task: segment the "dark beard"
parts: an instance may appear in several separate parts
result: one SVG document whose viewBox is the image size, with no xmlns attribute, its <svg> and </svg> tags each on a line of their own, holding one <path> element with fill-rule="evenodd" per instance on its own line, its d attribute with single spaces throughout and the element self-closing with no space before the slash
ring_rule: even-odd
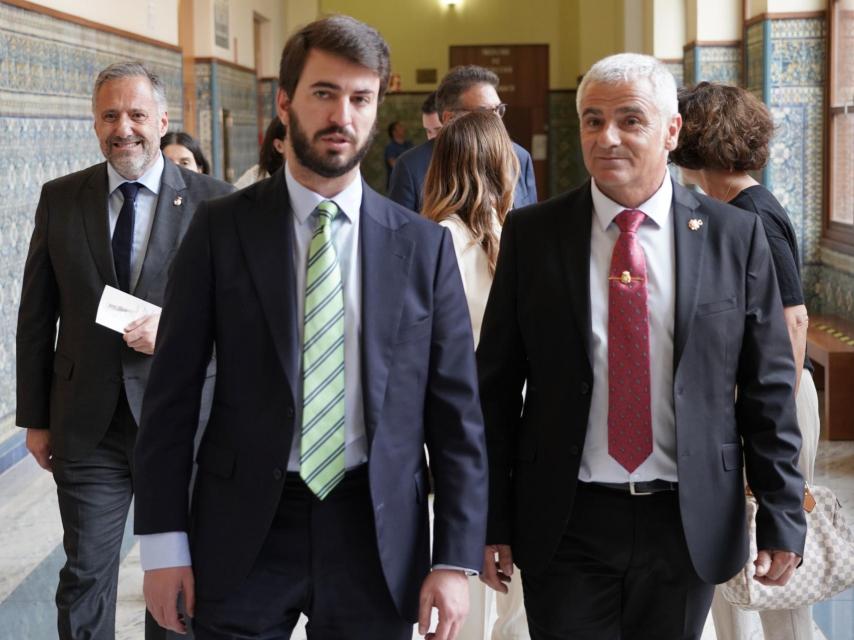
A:
<svg viewBox="0 0 854 640">
<path fill-rule="evenodd" d="M 300 126 L 299 121 L 293 108 L 289 108 L 288 112 L 290 122 L 287 128 L 287 136 L 290 140 L 295 154 L 301 165 L 313 172 L 325 178 L 335 178 L 343 176 L 361 163 L 368 151 L 377 132 L 376 121 L 363 145 L 359 147 L 351 158 L 342 164 L 339 161 L 339 156 L 318 154 L 313 150 L 305 132 Z M 352 135 L 343 128 L 333 126 L 320 131 L 314 135 L 314 139 L 318 140 L 323 136 L 331 134 L 343 135 L 352 141 Z"/>
</svg>

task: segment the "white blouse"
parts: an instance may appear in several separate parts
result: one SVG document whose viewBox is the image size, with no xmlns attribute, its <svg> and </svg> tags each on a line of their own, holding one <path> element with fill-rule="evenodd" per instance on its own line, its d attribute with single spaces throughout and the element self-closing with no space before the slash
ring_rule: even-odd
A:
<svg viewBox="0 0 854 640">
<path fill-rule="evenodd" d="M 475 349 L 479 341 L 481 326 L 487 300 L 493 279 L 488 267 L 488 258 L 486 252 L 476 241 L 471 232 L 459 216 L 453 214 L 439 223 L 450 231 L 468 305 Z M 496 220 L 495 225 L 496 233 L 500 236 L 500 227 Z"/>
</svg>

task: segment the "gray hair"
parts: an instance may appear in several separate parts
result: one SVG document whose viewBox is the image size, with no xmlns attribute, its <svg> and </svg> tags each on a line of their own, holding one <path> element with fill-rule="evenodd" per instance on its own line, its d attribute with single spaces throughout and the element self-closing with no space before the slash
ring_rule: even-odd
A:
<svg viewBox="0 0 854 640">
<path fill-rule="evenodd" d="M 107 82 L 124 78 L 135 77 L 144 77 L 148 79 L 151 85 L 155 100 L 161 112 L 167 111 L 167 103 L 165 87 L 161 79 L 141 62 L 133 61 L 125 61 L 112 64 L 101 71 L 96 78 L 92 95 L 92 110 L 95 111 L 95 101 L 100 88 Z"/>
<path fill-rule="evenodd" d="M 665 65 L 653 56 L 631 53 L 621 53 L 604 58 L 595 63 L 584 76 L 577 90 L 576 103 L 577 111 L 581 116 L 581 102 L 588 87 L 593 84 L 613 85 L 636 82 L 643 79 L 648 80 L 651 85 L 653 100 L 659 110 L 662 119 L 666 121 L 678 113 L 678 105 L 676 81 Z"/>
</svg>

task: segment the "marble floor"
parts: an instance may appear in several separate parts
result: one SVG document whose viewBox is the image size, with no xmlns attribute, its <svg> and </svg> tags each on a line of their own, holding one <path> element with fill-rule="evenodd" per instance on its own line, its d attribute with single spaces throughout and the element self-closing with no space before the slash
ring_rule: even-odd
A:
<svg viewBox="0 0 854 640">
<path fill-rule="evenodd" d="M 62 533 L 52 478 L 27 457 L 0 476 L 0 638 L 11 640 L 48 640 L 56 637 L 53 597 L 58 572 L 64 560 L 61 544 Z M 116 637 L 120 640 L 143 640 L 143 613 L 138 547 L 134 542 L 130 522 L 126 533 L 120 576 Z M 854 442 L 821 442 L 816 464 L 816 483 L 831 486 L 844 506 L 848 521 L 854 523 Z M 854 588 L 815 606 L 816 640 L 854 640 Z M 715 640 L 714 625 L 708 620 L 702 640 Z M 293 640 L 305 640 L 305 633 L 301 624 L 293 636 Z M 762 640 L 762 633 L 757 623 L 751 638 Z M 421 638 L 415 632 L 412 638 Z"/>
</svg>

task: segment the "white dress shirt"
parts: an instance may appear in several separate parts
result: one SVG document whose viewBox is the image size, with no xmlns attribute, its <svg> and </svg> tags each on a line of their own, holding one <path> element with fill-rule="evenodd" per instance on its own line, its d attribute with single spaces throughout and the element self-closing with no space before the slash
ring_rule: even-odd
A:
<svg viewBox="0 0 854 640">
<path fill-rule="evenodd" d="M 129 180 L 120 175 L 109 162 L 107 163 L 108 183 L 108 213 L 109 235 L 111 239 L 125 198 L 119 188 L 124 182 L 136 182 L 144 186 L 137 193 L 134 210 L 135 211 L 131 255 L 130 289 L 132 293 L 136 286 L 141 272 L 154 219 L 164 166 L 164 156 L 159 151 L 155 163 L 137 180 Z"/>
<path fill-rule="evenodd" d="M 653 453 L 631 474 L 608 454 L 608 308 L 610 263 L 613 249 L 620 231 L 613 219 L 626 208 L 605 196 L 592 180 L 593 217 L 591 233 L 590 282 L 590 309 L 592 325 L 592 353 L 594 381 L 586 437 L 578 479 L 585 482 L 622 483 L 655 480 L 677 481 L 675 417 L 673 399 L 673 340 L 675 316 L 675 250 L 672 205 L 673 188 L 669 174 L 665 173 L 662 184 L 652 197 L 637 208 L 648 216 L 636 233 L 645 256 L 648 282 L 648 307 L 650 323 L 650 368 Z"/>
<path fill-rule="evenodd" d="M 285 174 L 290 206 L 293 213 L 294 245 L 294 265 L 297 307 L 296 312 L 299 346 L 303 338 L 305 286 L 308 253 L 311 237 L 317 225 L 317 217 L 311 215 L 318 204 L 331 199 L 341 210 L 332 222 L 332 234 L 342 278 L 345 310 L 344 320 L 345 382 L 345 465 L 351 468 L 367 462 L 367 440 L 365 428 L 361 378 L 361 272 L 358 246 L 362 183 L 360 174 L 342 191 L 333 197 L 327 198 L 311 191 L 297 182 L 286 164 Z M 191 565 L 187 534 L 183 532 L 166 532 L 140 536 L 140 562 L 143 570 Z M 289 471 L 299 472 L 302 405 L 302 372 L 294 382 L 295 406 L 294 432 L 288 466 Z"/>
</svg>

